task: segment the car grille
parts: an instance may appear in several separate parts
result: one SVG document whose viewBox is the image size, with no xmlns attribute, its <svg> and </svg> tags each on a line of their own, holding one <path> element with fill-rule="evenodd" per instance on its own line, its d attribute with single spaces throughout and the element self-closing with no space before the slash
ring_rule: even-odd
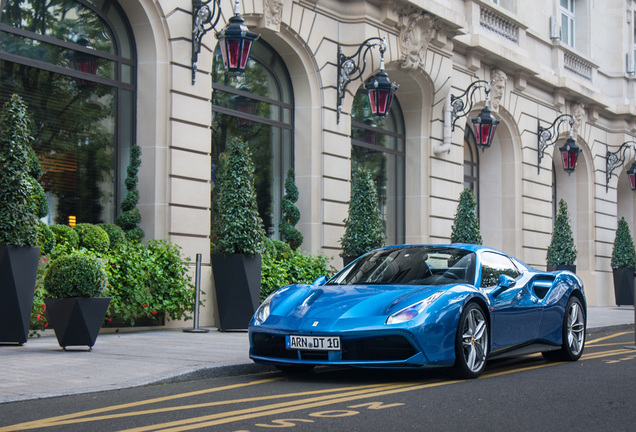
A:
<svg viewBox="0 0 636 432">
<path fill-rule="evenodd" d="M 407 339 L 397 335 L 366 338 L 350 339 L 342 339 L 342 361 L 394 361 L 405 360 L 417 353 Z M 285 344 L 285 337 L 281 335 L 274 335 L 263 333 L 254 333 L 252 337 L 253 342 L 252 351 L 253 356 L 287 359 L 293 359 L 327 361 L 329 354 L 325 351 L 300 350 L 300 356 L 298 350 L 287 350 Z"/>
</svg>

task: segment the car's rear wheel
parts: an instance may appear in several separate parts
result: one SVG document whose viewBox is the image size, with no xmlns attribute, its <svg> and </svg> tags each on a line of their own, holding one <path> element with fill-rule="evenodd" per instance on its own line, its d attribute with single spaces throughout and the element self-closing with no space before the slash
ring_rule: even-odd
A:
<svg viewBox="0 0 636 432">
<path fill-rule="evenodd" d="M 454 368 L 455 375 L 461 378 L 467 378 L 471 379 L 479 376 L 485 368 L 489 345 L 489 339 L 488 322 L 482 309 L 476 303 L 469 303 L 461 314 L 455 340 L 455 348 L 456 358 Z"/>
<path fill-rule="evenodd" d="M 585 339 L 586 325 L 586 321 L 585 312 L 581 300 L 575 296 L 571 296 L 567 303 L 563 320 L 562 331 L 562 345 L 560 350 L 541 353 L 547 360 L 560 361 L 575 361 L 579 359 L 583 352 Z"/>
</svg>

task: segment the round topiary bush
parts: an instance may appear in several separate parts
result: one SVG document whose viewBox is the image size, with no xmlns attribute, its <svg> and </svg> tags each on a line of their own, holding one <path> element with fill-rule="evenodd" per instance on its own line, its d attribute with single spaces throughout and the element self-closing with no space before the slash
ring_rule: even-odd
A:
<svg viewBox="0 0 636 432">
<path fill-rule="evenodd" d="M 104 290 L 107 283 L 107 276 L 103 266 L 97 258 L 77 253 L 69 255 L 63 255 L 52 262 L 47 271 L 44 278 L 44 287 L 49 297 L 54 298 L 87 297 L 95 297 L 100 295 Z"/>
<path fill-rule="evenodd" d="M 103 229 L 96 225 L 85 223 L 80 223 L 75 226 L 74 229 L 79 236 L 79 242 L 81 247 L 98 252 L 104 253 L 108 251 L 110 247 L 110 240 L 107 232 Z"/>
<path fill-rule="evenodd" d="M 77 249 L 79 246 L 79 236 L 74 229 L 67 225 L 51 225 L 50 228 L 53 233 L 55 234 L 56 244 L 60 245 L 65 244 L 69 246 L 74 249 Z"/>
<path fill-rule="evenodd" d="M 124 230 L 120 227 L 114 224 L 101 223 L 96 225 L 103 229 L 108 235 L 110 242 L 110 250 L 112 250 L 127 244 L 126 236 Z"/>
</svg>

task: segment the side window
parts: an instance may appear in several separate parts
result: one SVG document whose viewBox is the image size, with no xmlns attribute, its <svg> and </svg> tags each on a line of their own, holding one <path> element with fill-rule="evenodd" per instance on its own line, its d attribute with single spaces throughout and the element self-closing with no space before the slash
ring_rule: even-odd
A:
<svg viewBox="0 0 636 432">
<path fill-rule="evenodd" d="M 510 259 L 500 254 L 489 252 L 482 253 L 481 283 L 480 287 L 485 288 L 496 287 L 499 276 L 503 274 L 510 276 L 515 279 L 519 277 L 522 274 Z"/>
</svg>

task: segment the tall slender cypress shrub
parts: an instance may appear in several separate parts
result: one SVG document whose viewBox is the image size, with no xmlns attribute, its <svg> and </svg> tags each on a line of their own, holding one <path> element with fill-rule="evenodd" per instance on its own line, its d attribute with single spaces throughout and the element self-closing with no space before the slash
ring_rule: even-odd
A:
<svg viewBox="0 0 636 432">
<path fill-rule="evenodd" d="M 295 182 L 295 176 L 294 171 L 289 169 L 285 183 L 285 193 L 282 202 L 282 218 L 279 224 L 279 229 L 284 239 L 290 246 L 293 250 L 297 250 L 303 241 L 303 235 L 295 226 L 300 219 L 300 212 L 295 204 L 297 201 L 299 196 L 299 192 Z"/>
<path fill-rule="evenodd" d="M 482 238 L 480 232 L 480 227 L 476 211 L 476 200 L 473 192 L 469 189 L 466 189 L 460 194 L 458 206 L 451 232 L 451 243 L 482 244 Z"/>
<path fill-rule="evenodd" d="M 139 146 L 135 144 L 131 148 L 130 162 L 127 168 L 127 176 L 125 180 L 125 185 L 127 192 L 126 196 L 121 205 L 122 212 L 116 219 L 115 224 L 123 229 L 128 240 L 141 241 L 144 237 L 144 231 L 139 225 L 142 219 L 137 206 L 139 200 L 138 181 L 138 171 L 141 164 L 141 150 Z"/>
</svg>

